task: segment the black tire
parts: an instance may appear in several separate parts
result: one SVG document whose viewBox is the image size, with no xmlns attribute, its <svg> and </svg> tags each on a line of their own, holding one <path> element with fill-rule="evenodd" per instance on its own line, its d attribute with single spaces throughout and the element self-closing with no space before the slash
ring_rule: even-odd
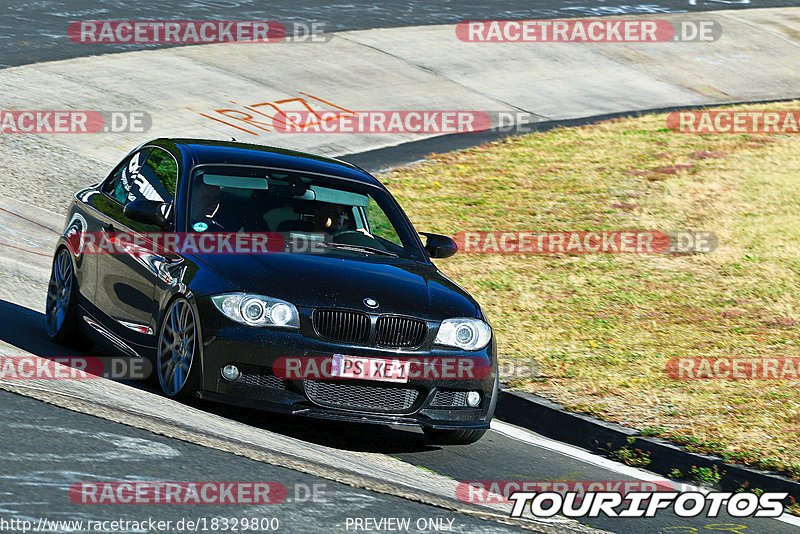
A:
<svg viewBox="0 0 800 534">
<path fill-rule="evenodd" d="M 169 303 L 159 326 L 156 356 L 154 370 L 163 393 L 168 397 L 181 400 L 193 397 L 198 388 L 200 372 L 200 335 L 199 324 L 193 307 L 184 297 L 178 297 Z"/>
<path fill-rule="evenodd" d="M 47 296 L 45 310 L 46 331 L 50 340 L 61 345 L 80 350 L 87 350 L 91 347 L 91 343 L 79 330 L 78 284 L 74 274 L 74 267 L 70 253 L 67 248 L 59 248 L 54 256 Z"/>
<path fill-rule="evenodd" d="M 464 445 L 474 443 L 481 439 L 486 432 L 486 429 L 474 430 L 464 429 L 466 430 L 443 430 L 423 428 L 423 431 L 427 437 L 429 442 L 442 445 Z"/>
</svg>

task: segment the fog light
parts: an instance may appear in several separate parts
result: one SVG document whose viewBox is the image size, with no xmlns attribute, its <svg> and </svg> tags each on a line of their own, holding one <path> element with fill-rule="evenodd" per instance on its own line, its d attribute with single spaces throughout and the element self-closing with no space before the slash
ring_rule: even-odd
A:
<svg viewBox="0 0 800 534">
<path fill-rule="evenodd" d="M 234 365 L 226 365 L 222 370 L 222 374 L 225 379 L 229 381 L 235 381 L 239 378 L 241 374 L 238 368 Z"/>
<path fill-rule="evenodd" d="M 480 393 L 476 391 L 471 391 L 467 393 L 467 403 L 469 407 L 475 407 L 479 406 L 480 402 Z"/>
</svg>

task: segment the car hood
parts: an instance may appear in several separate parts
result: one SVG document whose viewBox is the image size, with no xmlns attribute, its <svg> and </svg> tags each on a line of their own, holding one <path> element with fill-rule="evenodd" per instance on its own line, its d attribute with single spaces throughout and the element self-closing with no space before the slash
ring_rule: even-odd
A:
<svg viewBox="0 0 800 534">
<path fill-rule="evenodd" d="M 274 253 L 257 255 L 203 255 L 195 258 L 217 271 L 237 290 L 270 296 L 288 301 L 299 307 L 321 308 L 325 307 L 346 308 L 369 311 L 363 300 L 370 298 L 378 302 L 375 313 L 392 313 L 410 315 L 433 320 L 462 316 L 477 317 L 478 305 L 466 291 L 443 275 L 432 265 L 404 259 L 372 256 L 354 259 L 328 255 L 313 255 L 290 253 Z"/>
</svg>

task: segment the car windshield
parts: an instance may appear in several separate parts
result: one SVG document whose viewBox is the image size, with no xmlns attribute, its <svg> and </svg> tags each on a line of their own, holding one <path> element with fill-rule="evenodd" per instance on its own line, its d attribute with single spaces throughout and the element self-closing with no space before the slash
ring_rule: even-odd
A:
<svg viewBox="0 0 800 534">
<path fill-rule="evenodd" d="M 197 232 L 279 232 L 290 240 L 314 242 L 319 245 L 313 249 L 328 254 L 394 256 L 418 260 L 424 258 L 412 229 L 387 193 L 377 188 L 342 179 L 335 179 L 313 175 L 253 167 L 222 165 L 197 167 L 193 172 L 188 213 L 188 228 Z M 303 247 L 289 247 L 295 252 L 308 251 Z"/>
</svg>

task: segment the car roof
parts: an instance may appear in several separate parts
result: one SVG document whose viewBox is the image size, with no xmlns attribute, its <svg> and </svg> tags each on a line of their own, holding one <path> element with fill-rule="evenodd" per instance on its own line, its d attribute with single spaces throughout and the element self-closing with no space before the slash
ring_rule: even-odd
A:
<svg viewBox="0 0 800 534">
<path fill-rule="evenodd" d="M 232 141 L 180 138 L 160 138 L 147 143 L 156 145 L 173 144 L 186 155 L 193 165 L 206 164 L 227 164 L 250 165 L 281 168 L 343 177 L 382 187 L 379 181 L 366 171 L 355 165 L 338 159 L 283 148 Z"/>
</svg>

